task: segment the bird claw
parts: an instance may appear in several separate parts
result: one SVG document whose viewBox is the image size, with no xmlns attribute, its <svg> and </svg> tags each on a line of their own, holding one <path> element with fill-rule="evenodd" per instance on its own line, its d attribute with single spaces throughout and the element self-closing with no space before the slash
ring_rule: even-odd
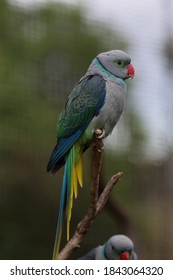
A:
<svg viewBox="0 0 173 280">
<path fill-rule="evenodd" d="M 94 132 L 96 133 L 96 137 L 99 139 L 103 139 L 105 136 L 105 130 L 103 129 L 98 129 Z"/>
<path fill-rule="evenodd" d="M 104 146 L 98 148 L 96 145 L 93 147 L 93 151 L 98 151 L 96 152 L 102 153 L 104 150 Z"/>
<path fill-rule="evenodd" d="M 104 146 L 103 146 L 99 148 L 97 148 L 97 150 L 100 154 L 101 153 L 104 151 Z"/>
<path fill-rule="evenodd" d="M 95 141 L 96 139 L 95 144 L 96 144 L 94 148 L 94 150 L 95 150 L 100 153 L 102 153 L 104 149 L 104 146 L 102 140 L 105 136 L 105 130 L 101 129 L 97 129 L 96 131 L 95 129 Z"/>
</svg>

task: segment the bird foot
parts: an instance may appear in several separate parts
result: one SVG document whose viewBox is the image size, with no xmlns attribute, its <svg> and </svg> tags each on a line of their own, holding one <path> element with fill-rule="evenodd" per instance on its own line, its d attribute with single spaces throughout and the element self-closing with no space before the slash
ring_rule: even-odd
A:
<svg viewBox="0 0 173 280">
<path fill-rule="evenodd" d="M 93 147 L 93 151 L 95 151 L 95 150 L 100 153 L 102 153 L 104 150 L 104 146 L 98 147 L 95 145 Z"/>
<path fill-rule="evenodd" d="M 99 139 L 103 139 L 105 136 L 105 130 L 103 129 L 97 129 L 95 132 L 97 138 Z"/>
<path fill-rule="evenodd" d="M 97 151 L 101 153 L 102 152 L 104 151 L 104 146 L 100 148 L 97 148 Z"/>
<path fill-rule="evenodd" d="M 95 129 L 95 145 L 94 149 L 98 151 L 100 153 L 102 153 L 104 149 L 104 146 L 102 140 L 103 139 L 105 135 L 105 131 L 101 129 L 97 129 L 96 131 Z"/>
</svg>

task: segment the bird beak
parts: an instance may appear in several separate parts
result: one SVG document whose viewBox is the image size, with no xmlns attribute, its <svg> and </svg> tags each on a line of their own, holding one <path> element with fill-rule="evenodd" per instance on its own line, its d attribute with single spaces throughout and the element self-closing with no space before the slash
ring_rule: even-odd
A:
<svg viewBox="0 0 173 280">
<path fill-rule="evenodd" d="M 130 259 L 130 255 L 129 252 L 125 251 L 127 252 L 124 252 L 120 253 L 119 258 L 121 260 L 129 260 Z"/>
<path fill-rule="evenodd" d="M 134 68 L 132 64 L 130 64 L 127 66 L 128 76 L 132 78 L 133 78 L 135 73 L 135 72 Z"/>
</svg>

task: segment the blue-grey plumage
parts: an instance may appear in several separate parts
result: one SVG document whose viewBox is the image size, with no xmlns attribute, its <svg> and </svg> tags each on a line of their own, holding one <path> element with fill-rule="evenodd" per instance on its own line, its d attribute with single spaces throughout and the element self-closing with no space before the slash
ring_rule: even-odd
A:
<svg viewBox="0 0 173 280">
<path fill-rule="evenodd" d="M 123 111 L 126 94 L 126 79 L 134 76 L 134 69 L 129 56 L 125 52 L 118 50 L 112 50 L 100 54 L 93 60 L 86 73 L 80 80 L 70 95 L 63 110 L 60 114 L 57 124 L 57 143 L 52 153 L 46 170 L 49 171 L 53 174 L 65 163 L 65 158 L 67 154 L 76 141 L 81 137 L 85 138 L 86 135 L 92 134 L 94 129 L 103 129 L 103 136 L 106 137 L 110 134 L 118 121 Z"/>
<path fill-rule="evenodd" d="M 135 260 L 137 259 L 137 255 L 134 250 L 134 245 L 131 239 L 128 237 L 124 235 L 115 235 L 110 238 L 104 245 L 100 245 L 97 247 L 88 252 L 87 254 L 80 258 L 80 260 Z"/>
<path fill-rule="evenodd" d="M 57 229 L 54 250 L 54 259 L 56 259 L 58 255 L 60 244 L 64 214 L 67 216 L 67 239 L 69 239 L 70 224 L 73 202 L 73 197 L 77 197 L 78 189 L 78 185 L 83 186 L 82 165 L 82 154 L 90 145 L 93 141 L 93 134 L 95 129 L 101 129 L 102 133 L 101 137 L 107 137 L 112 131 L 119 119 L 123 111 L 126 93 L 126 79 L 134 76 L 134 69 L 131 63 L 131 59 L 125 52 L 117 50 L 113 50 L 99 54 L 92 62 L 86 73 L 79 81 L 69 96 L 63 110 L 60 114 L 58 119 L 56 132 L 57 138 L 57 143 L 51 154 L 47 167 L 47 171 L 51 171 L 51 174 L 54 174 L 65 164 L 60 202 L 60 206 Z"/>
<path fill-rule="evenodd" d="M 105 132 L 104 136 L 106 137 L 110 134 L 117 123 L 123 111 L 124 107 L 125 100 L 126 94 L 126 85 L 122 85 L 124 86 L 122 87 L 118 85 L 117 81 L 113 81 L 109 78 L 107 78 L 106 85 L 106 92 L 105 103 L 103 107 L 102 107 L 98 116 L 93 120 L 94 122 L 94 128 L 96 129 L 97 127 L 101 128 Z"/>
<path fill-rule="evenodd" d="M 117 123 L 123 111 L 126 95 L 127 86 L 125 80 L 134 75 L 134 67 L 130 64 L 131 60 L 127 54 L 122 51 L 116 50 L 111 51 L 99 54 L 93 61 L 86 74 L 86 76 L 96 74 L 101 76 L 104 80 L 106 84 L 106 95 L 104 104 L 99 113 L 98 116 L 93 119 L 89 127 L 94 127 L 94 129 L 101 128 L 104 132 L 104 137 L 106 137 L 110 134 Z M 129 65 L 130 65 L 130 69 L 128 70 Z"/>
</svg>

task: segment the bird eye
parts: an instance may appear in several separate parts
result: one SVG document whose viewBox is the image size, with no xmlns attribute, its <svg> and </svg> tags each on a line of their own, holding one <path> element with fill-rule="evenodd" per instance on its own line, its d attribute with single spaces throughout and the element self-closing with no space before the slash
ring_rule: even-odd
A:
<svg viewBox="0 0 173 280">
<path fill-rule="evenodd" d="M 123 64 L 122 63 L 122 61 L 118 60 L 117 63 L 119 65 Z"/>
</svg>

